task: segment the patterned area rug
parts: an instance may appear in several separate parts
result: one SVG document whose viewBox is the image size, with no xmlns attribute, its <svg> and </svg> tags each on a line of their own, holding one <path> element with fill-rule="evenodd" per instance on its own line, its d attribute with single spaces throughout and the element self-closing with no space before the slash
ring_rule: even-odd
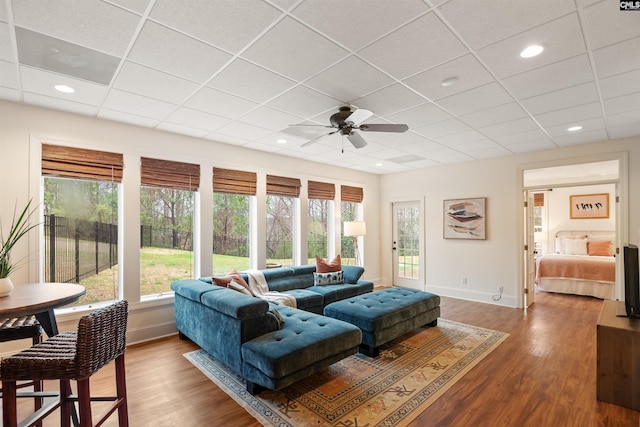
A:
<svg viewBox="0 0 640 427">
<path fill-rule="evenodd" d="M 253 397 L 246 391 L 244 381 L 202 350 L 186 353 L 184 356 L 265 426 L 391 426 L 396 427 L 405 426 L 414 419 L 466 373 L 476 365 L 502 342 L 508 334 L 438 318 L 438 326 L 434 328 L 419 328 L 382 347 L 378 358 L 369 358 L 359 353 L 334 364 L 325 371 L 311 376 L 277 392 L 265 391 Z"/>
</svg>

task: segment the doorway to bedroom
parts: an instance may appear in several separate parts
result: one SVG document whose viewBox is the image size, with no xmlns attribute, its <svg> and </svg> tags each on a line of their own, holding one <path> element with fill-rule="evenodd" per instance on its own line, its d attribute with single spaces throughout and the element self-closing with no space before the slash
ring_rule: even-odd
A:
<svg viewBox="0 0 640 427">
<path fill-rule="evenodd" d="M 622 158 L 523 170 L 523 194 L 525 202 L 524 229 L 523 285 L 522 298 L 523 307 L 529 307 L 535 300 L 536 291 L 590 296 L 603 299 L 614 299 L 620 296 L 616 278 L 618 269 L 616 253 L 622 245 L 620 197 Z"/>
</svg>

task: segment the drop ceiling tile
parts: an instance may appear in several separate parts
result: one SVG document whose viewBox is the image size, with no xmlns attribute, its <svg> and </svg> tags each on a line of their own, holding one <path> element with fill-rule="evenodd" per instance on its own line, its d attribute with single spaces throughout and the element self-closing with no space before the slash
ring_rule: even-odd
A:
<svg viewBox="0 0 640 427">
<path fill-rule="evenodd" d="M 231 122 L 229 119 L 203 112 L 183 107 L 180 107 L 166 118 L 166 122 L 182 125 L 187 127 L 205 130 L 212 132 Z"/>
<path fill-rule="evenodd" d="M 200 90 L 183 105 L 185 106 L 194 109 L 213 114 L 226 118 L 235 119 L 241 116 L 257 106 L 259 104 L 207 87 L 200 89 Z"/>
<path fill-rule="evenodd" d="M 466 154 L 478 159 L 485 159 L 498 157 L 513 154 L 510 150 L 494 142 L 486 140 L 487 141 L 479 141 L 463 145 L 456 147 Z"/>
<path fill-rule="evenodd" d="M 323 71 L 305 82 L 306 85 L 329 95 L 346 103 L 393 83 L 393 79 L 378 70 L 355 56 L 349 56 L 344 60 L 337 64 Z"/>
<path fill-rule="evenodd" d="M 578 135 L 596 131 L 605 131 L 605 125 L 604 120 L 600 117 L 590 119 L 585 119 L 574 123 L 583 126 L 583 129 L 573 132 L 568 131 L 569 124 L 560 124 L 558 125 L 545 127 L 545 129 L 550 136 L 555 140 L 566 137 L 568 135 Z"/>
<path fill-rule="evenodd" d="M 152 128 L 156 126 L 160 121 L 156 119 L 152 119 L 148 117 L 144 117 L 129 113 L 102 108 L 98 113 L 98 117 L 104 119 L 131 124 L 134 125 L 143 127 Z"/>
<path fill-rule="evenodd" d="M 8 22 L 7 7 L 6 2 L 9 0 L 0 0 L 0 21 Z"/>
<path fill-rule="evenodd" d="M 157 0 L 150 14 L 151 18 L 222 49 L 236 53 L 246 46 L 278 18 L 282 13 L 261 0 L 218 0 L 214 2 L 202 0 L 190 2 L 187 7 L 184 3 L 171 0 Z"/>
<path fill-rule="evenodd" d="M 347 2 L 340 0 L 325 0 L 321 2 L 305 1 L 293 11 L 293 15 L 325 34 L 329 37 L 353 51 L 357 50 L 404 23 L 427 11 L 429 7 L 419 0 L 410 0 L 399 2 L 391 2 L 384 0 L 368 0 L 365 8 L 361 2 Z M 319 13 L 319 8 L 326 12 L 335 11 L 339 13 Z"/>
<path fill-rule="evenodd" d="M 456 115 L 464 115 L 487 108 L 513 102 L 513 98 L 497 83 L 491 83 L 486 85 L 475 88 L 438 100 L 436 103 L 447 111 Z"/>
<path fill-rule="evenodd" d="M 394 148 L 398 148 L 407 151 L 407 147 L 412 147 L 419 144 L 423 144 L 428 140 L 423 136 L 410 131 L 405 133 L 365 132 L 360 132 L 363 137 L 368 138 L 373 135 L 378 135 L 382 137 L 375 140 L 383 145 Z"/>
<path fill-rule="evenodd" d="M 450 147 L 455 147 L 473 142 L 475 141 L 486 140 L 486 136 L 479 132 L 475 130 L 471 130 L 467 131 L 443 136 L 435 137 L 434 140 L 443 145 Z"/>
<path fill-rule="evenodd" d="M 591 142 L 602 141 L 608 139 L 606 131 L 602 129 L 597 130 L 573 134 L 566 134 L 562 136 L 555 136 L 554 141 L 560 146 L 567 146 L 587 143 Z"/>
<path fill-rule="evenodd" d="M 593 76 L 590 64 L 587 55 L 579 55 L 579 56 L 565 60 L 529 71 L 504 79 L 503 81 L 508 90 L 512 92 L 518 99 L 523 99 L 586 83 L 593 80 Z"/>
<path fill-rule="evenodd" d="M 484 134 L 492 138 L 535 130 L 540 128 L 535 122 L 535 121 L 528 117 L 504 122 L 480 128 L 479 130 Z"/>
<path fill-rule="evenodd" d="M 216 133 L 249 140 L 254 141 L 261 139 L 272 133 L 270 130 L 251 125 L 245 123 L 237 122 L 232 122 L 218 129 Z"/>
<path fill-rule="evenodd" d="M 607 116 L 614 114 L 619 114 L 640 109 L 640 92 L 635 93 L 619 97 L 613 98 L 608 99 L 604 101 L 604 106 Z"/>
<path fill-rule="evenodd" d="M 93 105 L 89 105 L 76 102 L 42 95 L 28 92 L 24 92 L 24 101 L 30 104 L 57 110 L 59 110 L 84 115 L 92 116 L 95 115 L 97 107 Z"/>
<path fill-rule="evenodd" d="M 453 0 L 438 8 L 447 21 L 452 24 L 469 45 L 476 49 L 512 36 L 574 11 L 575 7 L 573 0 L 539 0 L 534 2 L 528 1 L 508 1 L 478 0 L 471 2 L 464 0 Z"/>
<path fill-rule="evenodd" d="M 410 130 L 416 128 L 427 125 L 446 120 L 451 119 L 451 115 L 432 103 L 426 103 L 397 113 L 388 115 L 385 118 L 393 123 L 404 123 L 408 125 Z"/>
<path fill-rule="evenodd" d="M 113 55 L 120 56 L 124 54 L 137 27 L 140 19 L 137 15 L 105 2 L 96 0 L 75 0 L 63 2 L 47 2 L 45 6 L 40 0 L 23 0 L 12 2 L 15 25 L 92 49 Z"/>
<path fill-rule="evenodd" d="M 523 153 L 542 150 L 556 148 L 559 146 L 557 145 L 547 138 L 542 138 L 544 139 L 540 139 L 529 141 L 521 142 L 509 145 L 508 149 L 515 153 Z"/>
<path fill-rule="evenodd" d="M 488 46 L 478 51 L 479 56 L 500 79 L 547 65 L 585 53 L 586 49 L 579 20 L 576 12 Z M 546 48 L 541 55 L 531 58 L 521 58 L 520 53 L 524 48 L 534 44 L 543 44 Z"/>
<path fill-rule="evenodd" d="M 3 99 L 16 102 L 21 102 L 22 100 L 21 94 L 20 90 L 7 88 L 0 86 L 0 99 Z"/>
<path fill-rule="evenodd" d="M 401 79 L 457 57 L 469 53 L 465 47 L 433 13 L 429 13 L 373 43 L 359 52 L 359 56 L 377 66 L 397 79 Z M 411 58 L 410 62 L 406 58 Z"/>
<path fill-rule="evenodd" d="M 165 122 L 161 122 L 157 127 L 157 129 L 178 134 L 186 135 L 198 138 L 203 137 L 210 132 L 205 130 L 193 128 L 173 123 Z"/>
<path fill-rule="evenodd" d="M 599 102 L 595 102 L 578 106 L 541 114 L 535 116 L 536 120 L 544 127 L 548 127 L 563 124 L 571 124 L 578 123 L 583 120 L 598 118 L 602 116 L 602 110 Z"/>
<path fill-rule="evenodd" d="M 396 112 L 416 106 L 425 102 L 425 100 L 405 87 L 399 84 L 394 84 L 385 88 L 360 98 L 353 100 L 352 104 L 356 105 L 360 108 L 364 108 L 369 110 L 380 117 L 395 113 Z"/>
<path fill-rule="evenodd" d="M 420 73 L 404 80 L 404 83 L 416 90 L 431 100 L 435 100 L 477 87 L 494 81 L 492 75 L 477 61 L 473 55 L 466 55 L 459 58 Z M 451 78 L 456 78 L 455 83 L 449 86 L 443 86 L 441 82 Z"/>
<path fill-rule="evenodd" d="M 584 9 L 584 15 L 586 23 L 586 31 L 589 36 L 592 48 L 595 50 L 621 41 L 640 36 L 640 13 L 633 11 L 620 11 L 619 6 L 619 2 L 611 1 L 604 1 Z"/>
<path fill-rule="evenodd" d="M 204 83 L 208 79 L 232 58 L 230 54 L 199 41 L 147 20 L 128 57 L 132 61 L 190 80 L 200 83 Z"/>
<path fill-rule="evenodd" d="M 297 86 L 272 100 L 266 105 L 291 114 L 307 118 L 320 114 L 328 110 L 337 110 L 341 102 L 334 98 L 329 97 L 305 86 Z"/>
<path fill-rule="evenodd" d="M 165 102 L 118 90 L 113 88 L 107 96 L 103 105 L 104 108 L 125 113 L 133 114 L 138 116 L 160 120 L 168 116 L 176 107 L 175 105 Z"/>
<path fill-rule="evenodd" d="M 617 114 L 612 114 L 607 116 L 607 121 L 610 126 L 614 127 L 618 127 L 636 124 L 640 123 L 640 106 L 636 105 L 636 109 L 634 110 L 621 113 Z"/>
<path fill-rule="evenodd" d="M 463 162 L 473 160 L 474 158 L 457 150 L 445 147 L 440 149 L 432 151 L 428 154 L 428 159 L 442 164 L 450 164 Z"/>
<path fill-rule="evenodd" d="M 292 124 L 296 124 L 302 121 L 301 117 L 284 112 L 266 106 L 262 106 L 241 117 L 240 120 L 246 123 L 250 123 L 260 127 L 274 131 L 280 131 L 287 128 Z"/>
<path fill-rule="evenodd" d="M 208 82 L 208 86 L 219 90 L 235 94 L 235 95 L 261 103 L 266 101 L 294 86 L 296 83 L 292 80 L 251 63 L 240 59 L 236 59 L 212 79 Z"/>
<path fill-rule="evenodd" d="M 636 69 L 640 69 L 640 55 L 638 52 L 640 44 L 640 37 L 636 37 L 601 49 L 595 50 L 593 55 L 598 77 L 602 78 L 611 76 Z"/>
<path fill-rule="evenodd" d="M 614 127 L 609 125 L 608 133 L 611 138 L 617 138 L 632 137 L 636 136 L 640 134 L 640 122 L 638 122 L 633 124 L 621 126 Z"/>
<path fill-rule="evenodd" d="M 524 99 L 520 100 L 522 104 L 532 115 L 559 110 L 584 104 L 598 101 L 599 97 L 594 82 L 589 82 L 583 84 Z"/>
<path fill-rule="evenodd" d="M 140 65 L 127 61 L 123 65 L 118 74 L 113 85 L 114 88 L 176 104 L 182 103 L 199 88 L 199 85 L 190 81 Z"/>
<path fill-rule="evenodd" d="M 205 138 L 216 142 L 232 145 L 239 146 L 245 146 L 250 143 L 250 141 L 229 136 L 220 134 L 213 132 L 213 133 L 206 135 Z"/>
<path fill-rule="evenodd" d="M 526 142 L 536 141 L 549 140 L 549 136 L 541 129 L 537 129 L 515 134 L 511 134 L 500 136 L 494 138 L 495 141 L 506 146 L 510 149 L 512 145 L 521 143 Z"/>
<path fill-rule="evenodd" d="M 13 63 L 4 61 L 0 61 L 0 87 L 15 89 L 20 89 L 20 84 L 15 67 Z"/>
<path fill-rule="evenodd" d="M 13 45 L 11 38 L 11 33 L 10 28 L 8 24 L 0 21 L 0 60 L 9 61 L 16 61 Z"/>
<path fill-rule="evenodd" d="M 21 86 L 25 92 L 37 93 L 51 98 L 96 106 L 100 105 L 103 101 L 107 93 L 107 86 L 102 85 L 49 72 L 25 66 L 20 66 Z M 53 87 L 57 84 L 65 84 L 75 89 L 75 93 L 63 93 L 58 91 Z"/>
<path fill-rule="evenodd" d="M 510 102 L 499 106 L 488 108 L 472 113 L 460 116 L 460 120 L 473 127 L 484 127 L 510 121 L 527 117 L 527 113 L 515 102 Z"/>
<path fill-rule="evenodd" d="M 605 78 L 600 80 L 600 87 L 603 99 L 607 99 L 622 96 L 640 91 L 640 69 Z"/>
<path fill-rule="evenodd" d="M 309 140 L 307 139 L 295 136 L 290 134 L 279 132 L 274 132 L 256 140 L 259 142 L 267 144 L 279 144 L 284 149 L 288 150 L 294 147 L 299 146 L 303 144 Z M 285 143 L 278 143 L 278 140 L 285 140 Z"/>
<path fill-rule="evenodd" d="M 286 18 L 281 21 L 244 52 L 242 56 L 267 68 L 297 80 L 305 80 L 319 72 L 330 64 L 335 63 L 348 55 L 347 51 L 299 23 L 290 18 Z"/>
<path fill-rule="evenodd" d="M 124 8 L 139 14 L 143 14 L 146 10 L 151 0 L 110 0 L 110 2 L 118 5 Z"/>
<path fill-rule="evenodd" d="M 420 127 L 413 129 L 413 131 L 428 138 L 433 139 L 443 136 L 469 131 L 471 128 L 456 118 L 451 119 Z"/>
</svg>

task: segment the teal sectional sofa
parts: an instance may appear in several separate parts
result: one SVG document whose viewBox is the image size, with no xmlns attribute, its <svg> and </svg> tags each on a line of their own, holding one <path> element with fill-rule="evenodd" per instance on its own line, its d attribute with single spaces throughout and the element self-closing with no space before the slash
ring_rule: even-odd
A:
<svg viewBox="0 0 640 427">
<path fill-rule="evenodd" d="M 315 265 L 262 270 L 270 290 L 283 292 L 296 296 L 297 308 L 274 306 L 266 301 L 226 288 L 213 285 L 210 278 L 175 281 L 170 285 L 175 294 L 176 325 L 181 338 L 187 337 L 246 380 L 248 392 L 257 393 L 262 387 L 274 390 L 281 389 L 338 361 L 357 352 L 362 339 L 362 333 L 359 328 L 349 323 L 321 315 L 325 306 L 331 303 L 373 291 L 373 282 L 359 279 L 365 270 L 356 266 L 342 266 L 345 283 L 322 286 L 314 286 Z"/>
</svg>

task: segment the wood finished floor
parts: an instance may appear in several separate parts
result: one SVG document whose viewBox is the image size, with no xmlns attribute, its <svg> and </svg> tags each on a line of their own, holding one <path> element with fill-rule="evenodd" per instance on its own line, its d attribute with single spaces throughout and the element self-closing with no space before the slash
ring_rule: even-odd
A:
<svg viewBox="0 0 640 427">
<path fill-rule="evenodd" d="M 509 333 L 510 337 L 418 417 L 409 426 L 536 426 L 574 426 L 578 427 L 601 426 L 640 427 L 640 412 L 596 400 L 596 324 L 602 301 L 592 298 L 539 293 L 533 308 L 522 310 L 443 297 L 441 305 L 443 318 Z M 147 343 L 129 346 L 126 357 L 130 423 L 131 427 L 150 426 L 184 427 L 201 426 L 261 426 L 252 417 L 184 358 L 181 354 L 198 348 L 194 343 L 180 340 L 175 336 Z M 92 378 L 92 392 L 97 393 L 113 392 L 113 366 L 109 365 Z M 19 411 L 26 412 L 32 404 L 22 400 Z M 44 426 L 59 426 L 54 414 Z M 117 417 L 113 417 L 104 425 L 115 426 Z"/>
</svg>

